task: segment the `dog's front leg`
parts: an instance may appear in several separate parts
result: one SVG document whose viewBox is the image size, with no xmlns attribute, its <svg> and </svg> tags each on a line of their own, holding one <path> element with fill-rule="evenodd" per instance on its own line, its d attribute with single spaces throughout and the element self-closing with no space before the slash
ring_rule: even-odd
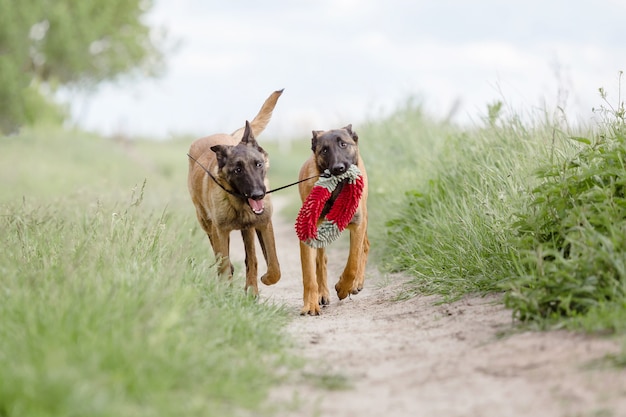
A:
<svg viewBox="0 0 626 417">
<path fill-rule="evenodd" d="M 349 225 L 350 235 L 350 247 L 349 254 L 346 266 L 339 280 L 335 286 L 338 297 L 340 300 L 345 298 L 356 289 L 355 282 L 361 268 L 364 268 L 363 256 L 368 256 L 363 252 L 364 246 L 364 241 L 366 237 L 366 227 L 362 224 L 358 225 Z"/>
<path fill-rule="evenodd" d="M 318 293 L 318 287 L 315 270 L 316 264 L 316 250 L 308 246 L 302 242 L 300 242 L 300 254 L 303 278 L 303 285 L 304 289 L 303 298 L 304 305 L 301 311 L 301 315 L 320 315 L 320 309 Z"/>
<path fill-rule="evenodd" d="M 330 305 L 330 297 L 327 282 L 327 259 L 326 252 L 324 248 L 320 248 L 316 250 L 316 276 L 318 288 L 319 300 L 319 305 Z"/>
<path fill-rule="evenodd" d="M 256 296 L 258 295 L 257 272 L 258 267 L 257 262 L 256 252 L 254 238 L 254 228 L 241 229 L 242 238 L 244 243 L 245 254 L 246 276 L 245 290 L 247 293 L 249 288 L 252 288 L 252 293 Z"/>
<path fill-rule="evenodd" d="M 266 285 L 272 285 L 278 282 L 281 277 L 280 267 L 277 255 L 273 229 L 271 221 L 266 226 L 257 228 L 257 234 L 267 266 L 267 272 L 261 277 L 261 281 Z"/>
</svg>

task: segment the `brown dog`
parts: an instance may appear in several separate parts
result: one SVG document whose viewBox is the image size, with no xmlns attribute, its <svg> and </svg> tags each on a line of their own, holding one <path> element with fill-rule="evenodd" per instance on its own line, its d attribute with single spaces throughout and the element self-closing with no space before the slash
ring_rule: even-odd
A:
<svg viewBox="0 0 626 417">
<path fill-rule="evenodd" d="M 327 169 L 334 175 L 342 174 L 353 164 L 357 165 L 363 178 L 364 184 L 363 192 L 359 206 L 347 228 L 350 232 L 350 249 L 346 266 L 337 283 L 335 289 L 340 300 L 346 298 L 350 293 L 357 294 L 363 287 L 368 253 L 370 244 L 367 235 L 368 216 L 366 203 L 368 191 L 368 186 L 366 170 L 358 149 L 358 137 L 350 124 L 344 128 L 326 131 L 313 131 L 312 144 L 313 155 L 303 164 L 298 178 L 303 179 L 320 174 Z M 301 262 L 304 291 L 303 297 L 304 305 L 300 314 L 320 315 L 320 305 L 328 305 L 330 301 L 327 279 L 327 258 L 324 248 L 315 249 L 300 241 Z M 306 181 L 299 184 L 299 191 L 303 204 L 315 185 L 315 181 Z M 325 207 L 321 217 L 318 221 L 318 226 L 336 198 L 340 187 L 337 188 Z"/>
<path fill-rule="evenodd" d="M 221 276 L 232 277 L 233 267 L 229 259 L 230 232 L 234 230 L 241 230 L 245 251 L 246 277 L 245 290 L 252 288 L 253 294 L 258 295 L 257 274 L 257 263 L 254 238 L 255 232 L 259 240 L 267 265 L 267 273 L 260 278 L 265 285 L 272 285 L 279 281 L 281 275 L 275 247 L 275 239 L 271 220 L 272 208 L 270 197 L 266 193 L 269 187 L 266 175 L 269 164 L 268 154 L 260 147 L 255 139 L 267 126 L 277 101 L 282 93 L 281 89 L 275 92 L 265 101 L 256 117 L 249 123 L 231 134 L 216 134 L 196 140 L 190 147 L 189 158 L 188 188 L 195 207 L 198 221 L 208 236 L 215 255 L 220 259 L 219 272 Z"/>
</svg>

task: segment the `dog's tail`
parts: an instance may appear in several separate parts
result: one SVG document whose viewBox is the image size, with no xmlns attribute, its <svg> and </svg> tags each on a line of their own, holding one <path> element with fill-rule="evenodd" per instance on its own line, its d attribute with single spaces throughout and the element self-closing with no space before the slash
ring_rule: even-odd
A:
<svg viewBox="0 0 626 417">
<path fill-rule="evenodd" d="M 254 136 L 257 137 L 262 133 L 267 126 L 269 122 L 278 99 L 282 95 L 283 89 L 273 92 L 265 101 L 258 113 L 250 123 L 251 128 Z M 237 139 L 242 139 L 245 128 L 243 127 L 230 134 Z"/>
</svg>

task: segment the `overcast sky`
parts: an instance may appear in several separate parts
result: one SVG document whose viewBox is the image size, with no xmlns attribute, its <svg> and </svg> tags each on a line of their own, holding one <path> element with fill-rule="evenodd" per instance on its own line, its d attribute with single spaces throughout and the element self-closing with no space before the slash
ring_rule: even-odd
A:
<svg viewBox="0 0 626 417">
<path fill-rule="evenodd" d="M 427 112 L 443 119 L 455 102 L 461 103 L 454 120 L 463 123 L 481 118 L 488 104 L 500 99 L 525 112 L 561 101 L 570 115 L 590 120 L 592 107 L 601 104 L 596 90 L 603 86 L 616 101 L 618 70 L 626 70 L 626 0 L 512 0 L 436 0 L 305 0 L 230 1 L 198 0 L 158 0 L 147 18 L 152 25 L 167 29 L 170 39 L 181 44 L 169 57 L 167 70 L 162 78 L 100 87 L 97 93 L 73 100 L 74 118 L 81 126 L 108 134 L 118 132 L 163 138 L 184 132 L 200 136 L 217 132 L 231 132 L 253 117 L 265 98 L 275 89 L 286 88 L 264 137 L 307 138 L 313 129 L 328 129 L 352 123 L 357 127 L 361 121 L 388 113 L 411 97 L 419 98 Z"/>
</svg>

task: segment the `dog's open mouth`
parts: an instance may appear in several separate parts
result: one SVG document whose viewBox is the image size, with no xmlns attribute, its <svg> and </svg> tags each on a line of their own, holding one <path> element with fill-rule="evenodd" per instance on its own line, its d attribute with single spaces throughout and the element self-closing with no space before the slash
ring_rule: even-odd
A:
<svg viewBox="0 0 626 417">
<path fill-rule="evenodd" d="M 253 212 L 258 215 L 262 214 L 264 211 L 264 201 L 263 199 L 259 200 L 255 200 L 251 198 L 248 198 L 248 202 Z"/>
</svg>

